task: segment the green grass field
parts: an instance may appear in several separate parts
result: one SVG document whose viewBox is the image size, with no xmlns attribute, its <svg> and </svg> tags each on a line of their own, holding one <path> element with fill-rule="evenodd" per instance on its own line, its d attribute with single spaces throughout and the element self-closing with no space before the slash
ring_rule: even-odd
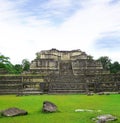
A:
<svg viewBox="0 0 120 123">
<path fill-rule="evenodd" d="M 13 107 L 17 107 L 24 110 L 28 111 L 28 115 L 24 116 L 10 117 L 0 117 L 0 123 L 95 123 L 91 120 L 94 116 L 95 117 L 102 114 L 110 114 L 115 115 L 118 119 L 118 120 L 113 122 L 117 123 L 120 123 L 120 95 L 116 94 L 111 94 L 113 95 L 96 95 L 92 96 L 80 95 L 46 95 L 26 96 L 18 96 L 18 97 L 14 95 L 8 96 L 10 95 L 4 96 L 0 96 L 0 110 L 3 110 L 7 108 Z M 41 108 L 42 110 L 43 101 L 45 101 L 46 100 L 51 101 L 57 105 L 59 111 L 55 113 L 42 113 Z M 75 112 L 76 109 L 88 109 L 95 110 L 92 112 Z M 101 112 L 97 112 L 97 110 L 102 110 Z M 113 123 L 112 122 L 108 122 L 111 123 Z"/>
</svg>

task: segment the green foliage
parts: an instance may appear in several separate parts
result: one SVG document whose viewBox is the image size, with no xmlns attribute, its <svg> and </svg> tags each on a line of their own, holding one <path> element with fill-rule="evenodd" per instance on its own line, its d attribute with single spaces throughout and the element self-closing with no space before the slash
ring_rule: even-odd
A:
<svg viewBox="0 0 120 123">
<path fill-rule="evenodd" d="M 105 95 L 100 96 L 100 95 L 87 96 L 85 95 L 50 95 L 22 96 L 17 97 L 15 96 L 0 96 L 0 110 L 3 110 L 7 108 L 13 107 L 17 107 L 24 110 L 28 111 L 28 115 L 24 116 L 10 117 L 0 117 L 0 123 L 93 123 L 92 118 L 102 114 L 110 114 L 115 116 L 119 119 L 118 120 L 113 122 L 116 123 L 120 123 L 120 95 L 116 94 L 115 94 L 107 96 Z M 58 108 L 58 112 L 54 113 L 42 113 L 42 109 L 43 101 L 45 101 L 46 100 L 50 101 L 56 104 Z M 94 111 L 92 112 L 75 112 L 76 109 L 89 109 Z M 97 112 L 97 110 L 101 110 L 101 112 Z"/>
<path fill-rule="evenodd" d="M 14 67 L 16 72 L 14 73 L 18 74 L 21 74 L 23 72 L 22 65 L 18 64 L 14 65 Z"/>
<path fill-rule="evenodd" d="M 103 67 L 103 69 L 108 70 L 110 69 L 111 61 L 111 59 L 107 56 L 103 56 L 99 58 L 98 61 L 100 61 L 102 63 Z"/>
<path fill-rule="evenodd" d="M 100 61 L 102 63 L 103 67 L 105 70 L 109 70 L 111 74 L 112 73 L 120 73 L 120 66 L 119 62 L 115 61 L 114 63 L 111 63 L 111 59 L 110 58 L 106 56 L 103 56 L 99 58 L 98 61 Z"/>
<path fill-rule="evenodd" d="M 113 73 L 120 73 L 120 66 L 119 62 L 115 61 L 117 62 L 111 63 L 110 68 L 110 72 Z"/>
<path fill-rule="evenodd" d="M 5 71 L 5 73 L 10 74 L 21 74 L 23 71 L 22 65 L 18 64 L 14 65 L 9 61 L 10 59 L 10 58 L 0 54 L 0 65 L 1 71 Z"/>
<path fill-rule="evenodd" d="M 5 57 L 4 55 L 0 54 L 0 63 L 4 64 L 8 64 L 9 62 L 9 57 Z"/>
<path fill-rule="evenodd" d="M 9 64 L 5 64 L 5 68 L 8 72 L 8 73 L 12 74 L 16 73 L 15 72 L 14 66 L 10 63 Z"/>
<path fill-rule="evenodd" d="M 0 68 L 2 72 L 4 69 L 5 73 L 12 74 L 20 74 L 24 71 L 29 71 L 30 66 L 30 62 L 26 59 L 24 59 L 22 60 L 22 64 L 18 64 L 14 65 L 9 61 L 10 59 L 10 58 L 0 54 Z"/>
<path fill-rule="evenodd" d="M 29 71 L 30 66 L 30 62 L 26 59 L 23 59 L 22 61 L 23 71 Z"/>
<path fill-rule="evenodd" d="M 4 69 L 7 73 L 14 73 L 15 72 L 14 67 L 9 60 L 9 57 L 5 57 L 4 55 L 0 55 L 0 68 Z"/>
<path fill-rule="evenodd" d="M 120 73 L 120 66 L 119 62 L 115 61 L 114 63 L 111 63 L 111 59 L 107 56 L 103 56 L 99 58 L 98 61 L 100 61 L 102 63 L 103 67 L 105 70 L 109 70 L 111 74 L 112 73 Z"/>
</svg>

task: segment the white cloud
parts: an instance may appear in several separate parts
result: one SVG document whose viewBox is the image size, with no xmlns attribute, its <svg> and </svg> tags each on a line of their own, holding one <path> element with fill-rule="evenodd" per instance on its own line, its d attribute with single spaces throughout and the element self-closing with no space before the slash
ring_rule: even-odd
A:
<svg viewBox="0 0 120 123">
<path fill-rule="evenodd" d="M 98 49 L 95 48 L 94 45 L 97 40 L 98 39 L 108 32 L 112 32 L 113 31 L 118 33 L 119 36 L 120 32 L 120 15 L 119 17 L 120 10 L 119 3 L 112 5 L 109 4 L 110 0 L 90 0 L 92 1 L 87 0 L 83 1 L 79 0 L 78 3 L 81 6 L 76 9 L 76 12 L 72 13 L 69 17 L 62 17 L 65 18 L 65 19 L 63 23 L 55 25 L 55 20 L 51 22 L 49 17 L 43 18 L 44 19 L 38 17 L 41 15 L 31 15 L 27 10 L 24 14 L 18 6 L 27 2 L 27 0 L 21 3 L 15 3 L 8 1 L 10 0 L 4 0 L 6 1 L 1 0 L 0 3 L 0 45 L 1 53 L 11 58 L 12 63 L 20 63 L 22 59 L 27 58 L 32 61 L 35 57 L 35 53 L 41 50 L 49 49 L 53 48 L 57 48 L 61 50 L 65 50 L 80 49 L 92 55 L 96 58 L 100 56 L 106 55 L 111 57 L 111 58 L 116 60 L 120 60 L 117 56 L 118 55 L 120 51 L 116 50 L 118 51 L 111 52 Z M 76 7 L 77 2 L 76 4 L 75 2 L 75 6 L 72 6 L 73 2 L 73 0 L 64 0 L 58 1 L 54 0 L 50 0 L 50 2 L 48 3 L 43 3 L 44 7 L 49 9 L 49 11 L 51 7 L 54 14 L 57 10 L 56 15 L 60 15 L 58 14 L 67 10 L 65 10 L 71 7 Z M 49 13 L 47 14 L 53 14 L 51 13 L 47 12 Z M 63 11 L 62 8 L 64 8 L 64 9 Z"/>
</svg>

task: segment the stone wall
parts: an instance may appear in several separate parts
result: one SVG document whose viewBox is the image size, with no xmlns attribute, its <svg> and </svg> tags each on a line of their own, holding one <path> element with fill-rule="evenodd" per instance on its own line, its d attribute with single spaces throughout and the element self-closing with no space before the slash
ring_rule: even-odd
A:
<svg viewBox="0 0 120 123">
<path fill-rule="evenodd" d="M 22 79 L 21 77 L 13 76 L 0 76 L 0 94 L 16 94 L 17 93 L 19 88 L 21 87 L 21 83 Z"/>
<path fill-rule="evenodd" d="M 27 92 L 27 93 L 32 91 L 33 92 L 37 90 L 41 91 L 40 90 L 40 82 L 43 82 L 44 81 L 44 77 L 42 76 L 0 76 L 0 94 L 17 94 Z"/>
<path fill-rule="evenodd" d="M 87 59 L 87 56 L 85 52 L 83 52 L 80 50 L 65 51 L 60 51 L 56 49 L 52 49 L 50 50 L 44 50 L 37 53 L 35 54 L 37 54 L 37 58 L 44 59 L 48 59 L 63 60 L 70 60 L 78 58 L 78 57 L 82 59 L 85 58 L 83 59 Z"/>
<path fill-rule="evenodd" d="M 77 76 L 71 75 L 67 76 L 63 75 L 65 76 L 51 75 L 50 77 L 47 81 L 49 84 L 49 93 L 78 93 L 95 92 L 93 93 L 102 92 L 119 92 L 120 90 L 120 74 L 103 74 L 99 75 L 95 74 L 93 75 L 89 74 L 87 75 L 81 75 Z"/>
<path fill-rule="evenodd" d="M 70 74 L 65 75 L 51 74 L 53 75 L 45 76 L 0 76 L 0 94 L 32 94 L 51 93 L 80 93 L 93 92 L 97 93 L 98 92 L 120 92 L 120 74 L 94 74 L 78 75 L 78 76 Z"/>
</svg>

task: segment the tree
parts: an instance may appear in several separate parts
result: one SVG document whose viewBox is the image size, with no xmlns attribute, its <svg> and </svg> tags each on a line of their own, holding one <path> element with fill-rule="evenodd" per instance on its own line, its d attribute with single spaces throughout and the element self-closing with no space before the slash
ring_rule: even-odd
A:
<svg viewBox="0 0 120 123">
<path fill-rule="evenodd" d="M 15 64 L 17 65 L 14 65 L 16 75 L 17 74 L 21 74 L 23 71 L 22 65 L 20 64 Z"/>
<path fill-rule="evenodd" d="M 100 61 L 102 63 L 103 69 L 108 70 L 110 69 L 111 61 L 111 59 L 107 56 L 103 56 L 101 57 L 96 61 Z"/>
<path fill-rule="evenodd" d="M 4 70 L 8 73 L 15 73 L 14 67 L 10 61 L 9 60 L 10 58 L 5 56 L 1 54 L 0 55 L 0 68 Z"/>
<path fill-rule="evenodd" d="M 112 63 L 114 64 L 111 63 L 110 68 L 110 72 L 112 73 L 116 73 L 120 72 L 120 66 L 119 62 L 115 61 L 117 62 Z"/>
<path fill-rule="evenodd" d="M 26 59 L 23 59 L 22 61 L 23 71 L 29 71 L 30 66 L 30 62 Z"/>
<path fill-rule="evenodd" d="M 1 64 L 6 64 L 10 63 L 9 58 L 10 57 L 5 57 L 4 55 L 0 54 L 0 64 L 3 65 Z"/>
<path fill-rule="evenodd" d="M 22 60 L 22 64 L 18 64 L 14 65 L 9 61 L 10 59 L 10 58 L 5 56 L 1 54 L 0 55 L 0 73 L 5 74 L 5 73 L 14 74 L 20 74 L 24 71 L 29 71 L 30 66 L 30 62 L 26 59 L 24 59 Z"/>
</svg>

